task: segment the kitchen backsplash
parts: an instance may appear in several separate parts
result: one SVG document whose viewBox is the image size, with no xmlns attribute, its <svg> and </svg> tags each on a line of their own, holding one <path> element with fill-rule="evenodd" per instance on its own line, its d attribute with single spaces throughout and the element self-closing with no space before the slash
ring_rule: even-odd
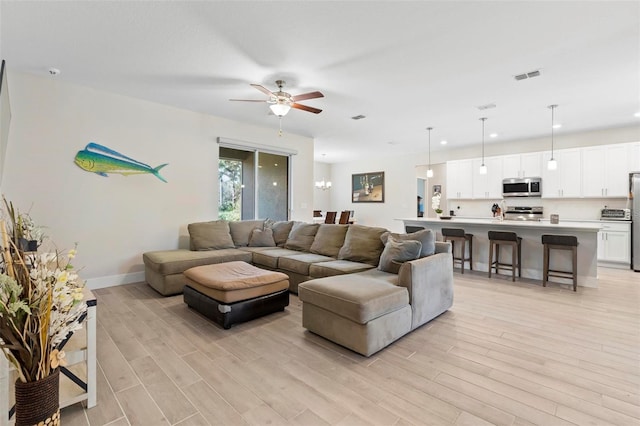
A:
<svg viewBox="0 0 640 426">
<path fill-rule="evenodd" d="M 561 219 L 569 220 L 573 219 L 584 220 L 596 220 L 600 219 L 600 210 L 604 208 L 626 208 L 630 207 L 626 199 L 554 199 L 532 198 L 507 198 L 503 204 L 507 206 L 542 206 L 544 210 L 543 219 L 549 219 L 550 214 L 558 214 Z M 501 205 L 502 199 L 496 199 L 494 200 L 449 200 L 444 212 L 454 211 L 456 216 L 477 217 L 492 217 L 491 208 L 494 203 Z"/>
</svg>

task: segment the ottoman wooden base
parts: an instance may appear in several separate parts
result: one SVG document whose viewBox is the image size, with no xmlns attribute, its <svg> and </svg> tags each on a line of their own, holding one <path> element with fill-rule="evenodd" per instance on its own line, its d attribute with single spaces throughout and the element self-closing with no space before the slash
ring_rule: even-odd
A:
<svg viewBox="0 0 640 426">
<path fill-rule="evenodd" d="M 225 329 L 229 329 L 233 324 L 247 321 L 272 313 L 279 311 L 283 311 L 289 304 L 289 295 L 288 290 L 284 290 L 250 299 L 227 304 L 218 301 L 186 285 L 183 290 L 184 301 L 187 305 L 203 315 L 217 323 Z"/>
</svg>

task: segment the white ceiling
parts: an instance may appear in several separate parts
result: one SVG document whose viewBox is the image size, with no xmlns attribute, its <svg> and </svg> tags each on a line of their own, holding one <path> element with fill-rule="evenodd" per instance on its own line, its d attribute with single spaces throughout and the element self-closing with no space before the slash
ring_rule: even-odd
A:
<svg viewBox="0 0 640 426">
<path fill-rule="evenodd" d="M 278 118 L 268 114 L 267 104 L 230 102 L 228 98 L 261 99 L 265 96 L 248 84 L 257 82 L 275 91 L 275 79 L 285 79 L 291 95 L 320 89 L 326 98 L 301 102 L 325 110 L 319 115 L 293 109 L 282 121 L 283 130 L 315 138 L 316 159 L 328 162 L 351 161 L 366 152 L 387 155 L 426 152 L 427 126 L 433 126 L 432 150 L 453 149 L 481 142 L 481 125 L 478 118 L 486 115 L 486 143 L 549 135 L 550 127 L 549 103 L 559 104 L 556 115 L 563 125 L 560 133 L 638 124 L 634 113 L 640 111 L 640 1 L 414 1 L 410 2 L 390 1 L 216 1 L 202 2 L 0 1 L 0 55 L 7 60 L 8 70 L 46 75 L 50 66 L 61 69 L 60 80 L 263 126 L 278 130 Z M 517 83 L 512 76 L 541 68 L 542 76 Z M 481 112 L 475 107 L 493 102 L 498 107 Z M 363 113 L 367 118 L 356 122 L 350 117 Z M 436 143 L 443 139 L 450 141 L 445 148 Z M 499 132 L 499 138 L 489 139 L 490 132 Z"/>
</svg>

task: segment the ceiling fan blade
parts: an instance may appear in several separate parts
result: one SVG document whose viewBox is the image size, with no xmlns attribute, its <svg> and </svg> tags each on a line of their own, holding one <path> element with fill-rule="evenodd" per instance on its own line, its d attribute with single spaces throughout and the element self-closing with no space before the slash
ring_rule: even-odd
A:
<svg viewBox="0 0 640 426">
<path fill-rule="evenodd" d="M 275 96 L 273 93 L 261 85 L 257 84 L 251 84 L 251 86 L 257 89 L 267 95 L 271 97 L 271 96 Z"/>
<path fill-rule="evenodd" d="M 291 106 L 291 107 L 302 110 L 310 112 L 317 114 L 318 114 L 323 111 L 322 110 L 317 108 L 311 107 L 304 105 L 296 103 L 292 103 Z"/>
<path fill-rule="evenodd" d="M 321 92 L 317 91 L 313 92 L 311 92 L 294 96 L 290 97 L 292 101 L 297 102 L 303 100 L 319 98 L 324 97 L 324 96 Z"/>
<path fill-rule="evenodd" d="M 251 102 L 267 102 L 267 100 L 257 100 L 239 99 L 229 99 L 229 101 L 234 101 Z"/>
</svg>

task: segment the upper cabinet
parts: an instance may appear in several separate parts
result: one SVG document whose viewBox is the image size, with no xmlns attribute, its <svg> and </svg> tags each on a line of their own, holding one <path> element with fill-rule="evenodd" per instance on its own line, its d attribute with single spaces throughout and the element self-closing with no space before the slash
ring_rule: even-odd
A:
<svg viewBox="0 0 640 426">
<path fill-rule="evenodd" d="M 502 156 L 503 162 L 503 174 L 504 178 L 514 178 L 537 177 L 542 176 L 542 152 L 534 152 L 532 153 L 509 155 Z"/>
<path fill-rule="evenodd" d="M 446 190 L 448 199 L 472 199 L 472 184 L 474 177 L 472 167 L 472 160 L 467 160 L 447 161 L 447 181 Z"/>
<path fill-rule="evenodd" d="M 487 174 L 483 175 L 479 174 L 479 169 L 482 163 L 482 159 L 480 158 L 473 159 L 472 164 L 473 183 L 472 184 L 473 199 L 502 199 L 502 193 L 503 165 L 503 157 L 486 157 L 484 162 L 487 169 Z"/>
<path fill-rule="evenodd" d="M 480 175 L 478 171 L 482 161 L 480 158 L 451 161 L 447 161 L 447 199 L 493 199 L 502 198 L 502 178 L 542 177 L 542 198 L 579 198 L 583 197 L 602 198 L 619 198 L 628 196 L 628 173 L 640 170 L 640 142 L 629 143 L 606 145 L 580 148 L 556 150 L 553 155 L 557 162 L 557 169 L 552 171 L 547 169 L 547 163 L 551 156 L 550 151 L 489 157 L 484 159 L 488 171 L 486 175 Z"/>
<path fill-rule="evenodd" d="M 631 161 L 631 148 L 630 144 L 617 144 L 613 145 L 598 146 L 582 148 L 582 193 L 583 197 L 625 197 L 628 193 L 628 174 L 631 169 L 630 165 Z"/>
<path fill-rule="evenodd" d="M 563 150 L 556 150 L 553 155 L 557 162 L 557 170 L 549 170 L 545 167 L 542 174 L 542 197 L 549 198 L 574 198 L 581 197 L 581 171 L 582 167 L 581 160 L 581 149 L 567 149 Z M 543 152 L 543 163 L 545 166 L 551 157 L 551 152 Z"/>
<path fill-rule="evenodd" d="M 640 142 L 636 142 L 629 145 L 630 160 L 629 167 L 629 172 L 640 172 Z"/>
</svg>

